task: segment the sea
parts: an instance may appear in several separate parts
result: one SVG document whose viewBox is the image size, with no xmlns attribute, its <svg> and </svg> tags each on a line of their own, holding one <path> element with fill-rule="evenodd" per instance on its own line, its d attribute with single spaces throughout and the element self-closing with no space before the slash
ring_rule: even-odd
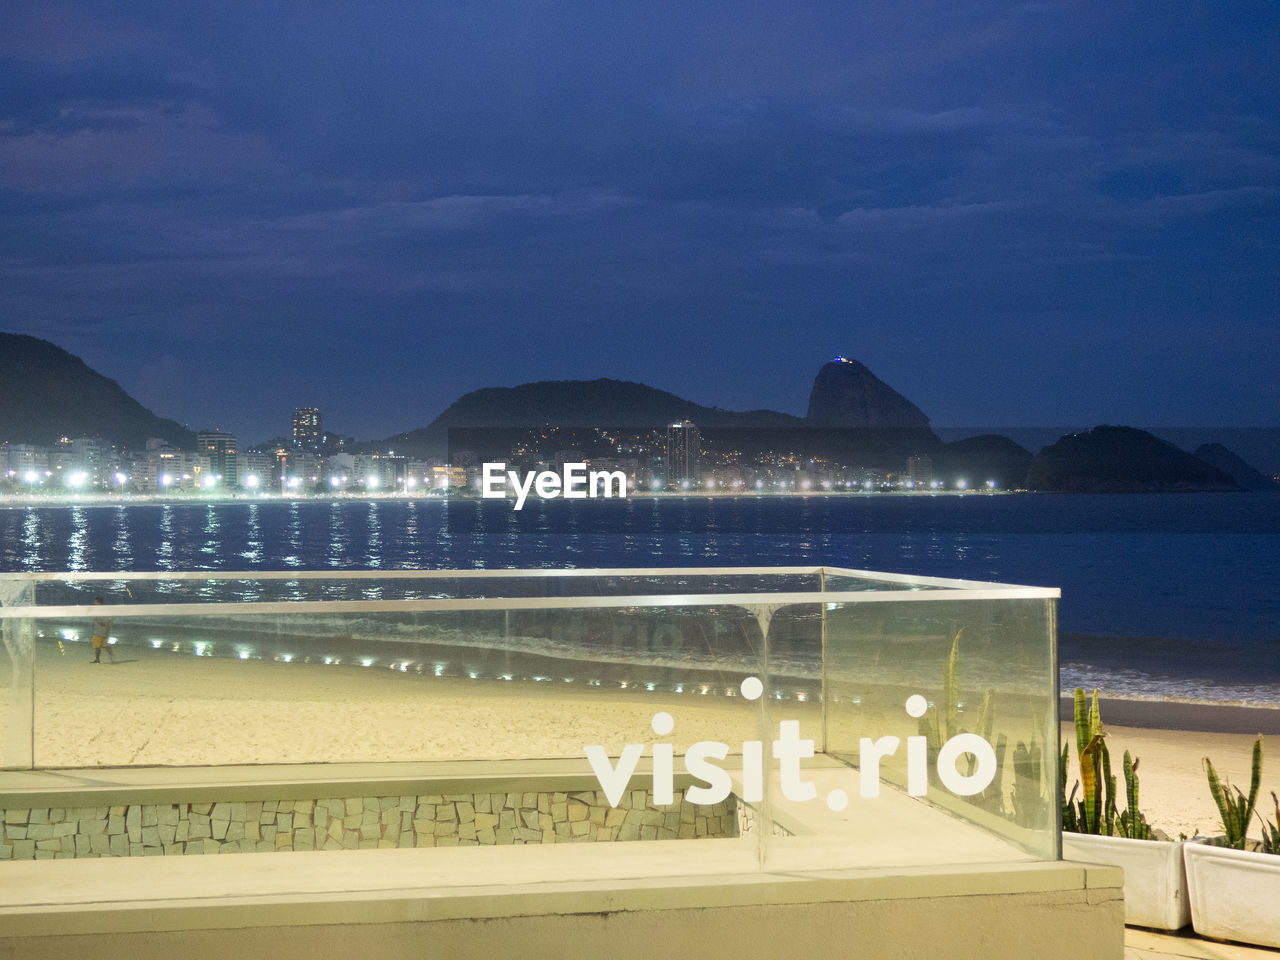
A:
<svg viewBox="0 0 1280 960">
<path fill-rule="evenodd" d="M 124 501 L 83 504 L 0 503 L 0 571 L 243 571 L 832 565 L 858 569 L 1061 588 L 1059 627 L 1063 690 L 1081 686 L 1124 697 L 1280 706 L 1280 494 L 1047 495 L 974 493 L 965 495 L 654 496 L 615 500 L 531 500 L 517 513 L 507 500 L 374 498 Z"/>
</svg>

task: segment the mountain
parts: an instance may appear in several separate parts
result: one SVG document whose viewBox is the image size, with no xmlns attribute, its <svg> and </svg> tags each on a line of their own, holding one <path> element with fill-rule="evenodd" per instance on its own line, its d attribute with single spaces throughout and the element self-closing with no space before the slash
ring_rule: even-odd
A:
<svg viewBox="0 0 1280 960">
<path fill-rule="evenodd" d="M 999 489 L 1007 490 L 1025 487 L 1028 470 L 1033 458 L 1031 452 L 1006 437 L 997 435 L 981 435 L 947 443 L 934 457 L 933 476 L 951 486 L 962 478 L 972 487 L 980 487 L 989 480 L 994 481 Z"/>
<path fill-rule="evenodd" d="M 1198 447 L 1193 454 L 1196 458 L 1227 474 L 1243 489 L 1258 491 L 1264 490 L 1273 491 L 1280 489 L 1280 485 L 1256 469 L 1223 445 L 1219 443 L 1209 443 Z"/>
<path fill-rule="evenodd" d="M 195 447 L 195 434 L 174 421 L 160 418 L 129 396 L 117 383 L 96 372 L 77 357 L 47 341 L 29 335 L 0 333 L 0 440 L 48 446 L 60 436 L 100 436 L 109 441 L 130 446 L 142 446 L 148 438 L 158 437 L 189 450 Z"/>
<path fill-rule="evenodd" d="M 808 455 L 825 456 L 898 470 L 911 453 L 931 453 L 941 445 L 923 412 L 856 362 L 839 357 L 819 370 L 810 397 L 810 416 L 803 418 L 767 409 L 738 412 L 699 404 L 641 383 L 611 379 L 543 381 L 512 387 L 487 387 L 461 396 L 426 427 L 387 438 L 385 446 L 417 455 L 442 456 L 451 444 L 457 450 L 508 449 L 515 429 L 545 425 L 653 430 L 676 420 L 691 419 L 706 436 L 713 431 L 719 440 L 744 452 L 803 449 Z"/>
<path fill-rule="evenodd" d="M 1027 487 L 1040 491 L 1081 493 L 1235 491 L 1242 489 L 1229 475 L 1147 432 L 1128 427 L 1101 425 L 1088 432 L 1068 435 L 1041 450 L 1032 461 L 1028 470 Z"/>
<path fill-rule="evenodd" d="M 459 398 L 426 427 L 386 439 L 385 445 L 408 451 L 428 451 L 437 456 L 448 445 L 448 431 L 471 428 L 505 431 L 551 424 L 563 427 L 601 427 L 651 430 L 677 420 L 690 419 L 703 429 L 722 427 L 787 429 L 806 425 L 801 418 L 769 410 L 739 412 L 704 406 L 644 384 L 603 378 L 592 380 L 540 381 L 513 387 L 491 387 L 472 391 Z"/>
<path fill-rule="evenodd" d="M 862 363 L 843 357 L 836 357 L 819 370 L 811 391 L 806 418 L 814 426 L 847 427 L 862 429 L 929 429 L 929 419 L 920 409 L 873 374 Z"/>
</svg>

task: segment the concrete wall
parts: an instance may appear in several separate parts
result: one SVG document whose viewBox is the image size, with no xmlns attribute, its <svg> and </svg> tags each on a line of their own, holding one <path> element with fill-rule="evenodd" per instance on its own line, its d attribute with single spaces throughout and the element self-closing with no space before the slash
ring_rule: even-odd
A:
<svg viewBox="0 0 1280 960">
<path fill-rule="evenodd" d="M 770 891 L 762 889 L 747 904 L 702 904 L 698 890 L 651 891 L 652 897 L 690 903 L 685 907 L 645 908 L 628 904 L 625 891 L 582 895 L 579 910 L 468 918 L 414 921 L 412 907 L 396 908 L 410 918 L 376 922 L 387 909 L 366 909 L 371 921 L 242 926 L 233 908 L 226 910 L 226 928 L 77 935 L 0 937 L 0 957 L 28 960 L 89 956 L 102 960 L 213 960 L 227 957 L 296 960 L 358 956 L 428 960 L 493 960 L 496 956 L 565 960 L 651 960 L 656 957 L 689 956 L 704 960 L 787 960 L 810 957 L 942 960 L 1079 960 L 1122 960 L 1124 931 L 1118 870 L 1098 885 L 1030 892 L 942 892 L 924 876 L 914 896 L 898 890 L 877 899 L 864 881 L 842 896 L 839 882 L 815 885 L 814 898 L 803 902 L 766 902 Z M 333 914 L 353 916 L 353 911 L 337 904 Z M 991 886 L 978 878 L 976 890 Z"/>
<path fill-rule="evenodd" d="M 650 791 L 629 791 L 614 809 L 601 791 L 477 793 L 175 803 L 149 803 L 108 806 L 11 808 L 1 811 L 0 860 L 215 854 L 225 853 L 528 844 L 730 837 L 738 834 L 738 818 L 732 799 L 709 808 L 692 804 L 682 797 L 673 806 L 654 807 Z"/>
</svg>

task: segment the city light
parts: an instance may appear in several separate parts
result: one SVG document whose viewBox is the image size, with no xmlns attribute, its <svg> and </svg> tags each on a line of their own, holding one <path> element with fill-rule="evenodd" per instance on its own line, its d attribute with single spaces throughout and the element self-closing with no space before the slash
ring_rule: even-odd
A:
<svg viewBox="0 0 1280 960">
<path fill-rule="evenodd" d="M 245 486 L 251 489 L 256 489 L 260 484 L 259 478 L 255 475 L 250 475 L 245 478 Z"/>
</svg>

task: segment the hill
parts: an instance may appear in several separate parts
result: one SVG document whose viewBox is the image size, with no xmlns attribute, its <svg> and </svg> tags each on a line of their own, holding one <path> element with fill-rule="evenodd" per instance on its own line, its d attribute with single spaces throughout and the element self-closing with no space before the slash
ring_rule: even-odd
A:
<svg viewBox="0 0 1280 960">
<path fill-rule="evenodd" d="M 1280 485 L 1256 469 L 1221 443 L 1209 443 L 1199 447 L 1193 452 L 1196 458 L 1227 474 L 1242 488 L 1255 491 L 1274 491 L 1280 489 Z"/>
<path fill-rule="evenodd" d="M 1022 488 L 1026 485 L 1027 473 L 1033 457 L 1030 452 L 1006 437 L 997 435 L 982 435 L 947 443 L 934 457 L 934 477 L 952 486 L 960 479 L 966 480 L 970 486 L 980 486 L 990 479 L 1002 490 Z"/>
<path fill-rule="evenodd" d="M 426 427 L 387 438 L 385 446 L 423 456 L 444 456 L 450 445 L 450 431 L 454 431 L 454 448 L 471 450 L 508 449 L 512 430 L 547 425 L 651 431 L 673 421 L 689 419 L 705 434 L 741 451 L 792 450 L 897 470 L 911 453 L 933 453 L 941 443 L 930 430 L 928 418 L 911 402 L 874 376 L 864 365 L 845 358 L 837 358 L 821 367 L 812 386 L 808 415 L 804 418 L 771 410 L 734 411 L 700 404 L 640 383 L 610 379 L 546 381 L 472 391 L 459 398 Z"/>
<path fill-rule="evenodd" d="M 1147 432 L 1128 427 L 1101 425 L 1085 433 L 1067 435 L 1043 449 L 1032 461 L 1028 470 L 1027 486 L 1038 491 L 1083 493 L 1237 491 L 1242 489 L 1227 474 Z"/>
<path fill-rule="evenodd" d="M 617 429 L 656 429 L 669 422 L 690 419 L 703 429 L 722 427 L 786 429 L 806 425 L 801 418 L 769 410 L 737 412 L 699 404 L 641 383 L 603 378 L 592 380 L 539 381 L 512 387 L 490 387 L 469 392 L 454 402 L 425 427 L 389 438 L 383 443 L 396 449 L 442 455 L 448 444 L 448 430 L 463 428 L 487 428 L 501 431 L 552 424 L 563 427 L 605 427 Z"/>
<path fill-rule="evenodd" d="M 174 421 L 158 417 L 130 396 L 115 381 L 102 376 L 77 357 L 47 341 L 29 335 L 0 333 L 0 441 L 48 445 L 61 436 L 100 436 L 109 441 L 129 446 L 142 446 L 148 438 L 158 437 L 189 450 L 195 447 L 195 434 Z"/>
<path fill-rule="evenodd" d="M 843 357 L 836 357 L 820 369 L 812 386 L 806 418 L 814 426 L 862 429 L 899 429 L 928 430 L 929 418 L 904 396 L 882 381 L 860 362 Z"/>
</svg>

